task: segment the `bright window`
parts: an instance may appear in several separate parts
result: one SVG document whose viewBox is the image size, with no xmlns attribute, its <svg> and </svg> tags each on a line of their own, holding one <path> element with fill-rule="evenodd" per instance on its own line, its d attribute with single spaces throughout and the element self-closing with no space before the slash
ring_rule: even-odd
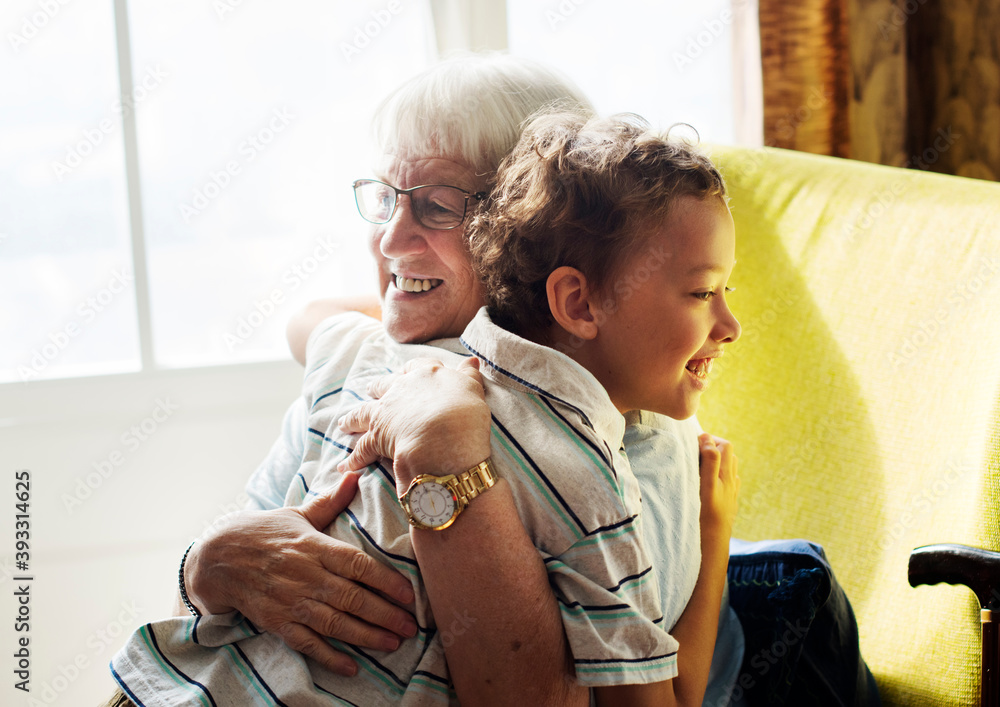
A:
<svg viewBox="0 0 1000 707">
<path fill-rule="evenodd" d="M 735 142 L 734 115 L 732 96 L 732 0 L 708 0 L 696 3 L 658 0 L 565 0 L 541 2 L 534 0 L 507 0 L 510 51 L 552 65 L 574 80 L 601 113 L 634 112 L 642 116 L 658 127 L 665 128 L 680 121 L 693 125 L 705 140 L 723 143 Z"/>
<path fill-rule="evenodd" d="M 373 104 L 391 87 L 426 65 L 430 56 L 424 3 L 396 3 L 392 14 L 384 1 L 347 3 L 312 0 L 276 3 L 244 2 L 220 14 L 226 4 L 192 0 L 165 3 L 148 0 L 131 4 L 134 77 L 151 76 L 150 97 L 137 111 L 139 143 L 156 359 L 169 367 L 288 356 L 283 331 L 289 315 L 313 298 L 374 290 L 365 243 L 367 227 L 355 211 L 350 182 L 370 173 L 366 145 Z"/>
<path fill-rule="evenodd" d="M 139 352 L 129 244 L 127 189 L 125 181 L 113 5 L 108 1 L 84 0 L 66 4 L 11 0 L 0 9 L 0 25 L 5 31 L 0 76 L 0 204 L 0 360 L 0 380 L 33 380 L 45 377 L 138 369 Z"/>
</svg>

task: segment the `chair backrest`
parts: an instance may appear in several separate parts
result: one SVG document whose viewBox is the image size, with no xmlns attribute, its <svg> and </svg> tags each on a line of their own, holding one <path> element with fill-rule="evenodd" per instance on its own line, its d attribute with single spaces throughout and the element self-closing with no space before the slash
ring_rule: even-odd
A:
<svg viewBox="0 0 1000 707">
<path fill-rule="evenodd" d="M 947 586 L 912 588 L 907 584 L 907 559 L 914 546 L 951 541 L 1000 550 L 1000 184 L 899 169 L 781 150 L 714 147 L 711 152 L 727 179 L 737 231 L 737 259 L 730 302 L 743 326 L 743 336 L 720 361 L 698 417 L 705 429 L 735 442 L 743 482 L 736 536 L 748 539 L 801 537 L 823 544 L 860 620 L 863 651 L 889 705 L 977 704 L 980 644 L 977 605 L 968 589 Z"/>
</svg>

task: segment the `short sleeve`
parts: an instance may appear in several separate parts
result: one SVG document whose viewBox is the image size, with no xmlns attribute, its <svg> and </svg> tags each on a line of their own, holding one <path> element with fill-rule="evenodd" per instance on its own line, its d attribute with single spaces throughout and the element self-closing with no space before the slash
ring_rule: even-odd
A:
<svg viewBox="0 0 1000 707">
<path fill-rule="evenodd" d="M 671 679 L 677 675 L 677 641 L 664 630 L 655 577 L 642 541 L 638 518 L 590 533 L 558 556 L 545 558 L 550 581 L 559 604 L 577 678 L 582 685 L 593 686 L 651 683 Z"/>
</svg>

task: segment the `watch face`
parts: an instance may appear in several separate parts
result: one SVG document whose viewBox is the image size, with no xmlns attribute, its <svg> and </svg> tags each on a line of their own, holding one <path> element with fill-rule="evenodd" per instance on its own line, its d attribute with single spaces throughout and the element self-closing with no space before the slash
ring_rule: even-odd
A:
<svg viewBox="0 0 1000 707">
<path fill-rule="evenodd" d="M 416 520 L 425 526 L 432 528 L 437 528 L 446 524 L 454 516 L 457 504 L 456 499 L 449 488 L 439 483 L 433 482 L 419 483 L 409 491 L 409 504 L 411 513 Z"/>
</svg>

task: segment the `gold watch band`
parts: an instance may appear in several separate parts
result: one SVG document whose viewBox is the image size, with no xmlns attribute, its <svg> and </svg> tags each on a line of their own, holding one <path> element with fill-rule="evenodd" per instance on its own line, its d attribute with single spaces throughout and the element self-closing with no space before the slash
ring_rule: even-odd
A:
<svg viewBox="0 0 1000 707">
<path fill-rule="evenodd" d="M 488 458 L 465 472 L 455 475 L 448 485 L 460 500 L 460 505 L 464 508 L 474 498 L 495 485 L 497 478 Z"/>
</svg>

